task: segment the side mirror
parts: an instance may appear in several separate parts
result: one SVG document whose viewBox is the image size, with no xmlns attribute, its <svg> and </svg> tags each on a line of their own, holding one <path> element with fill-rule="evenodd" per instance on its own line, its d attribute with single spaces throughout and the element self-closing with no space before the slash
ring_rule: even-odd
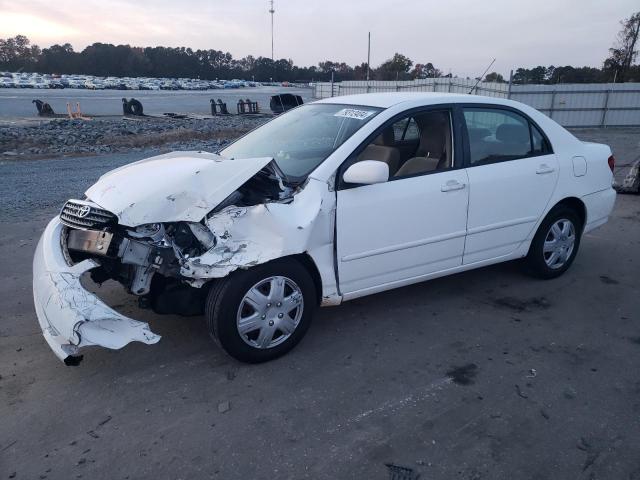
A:
<svg viewBox="0 0 640 480">
<path fill-rule="evenodd" d="M 343 176 L 344 182 L 356 184 L 361 184 L 365 185 L 388 182 L 389 176 L 389 168 L 387 163 L 375 160 L 363 160 L 355 163 L 346 170 Z"/>
</svg>

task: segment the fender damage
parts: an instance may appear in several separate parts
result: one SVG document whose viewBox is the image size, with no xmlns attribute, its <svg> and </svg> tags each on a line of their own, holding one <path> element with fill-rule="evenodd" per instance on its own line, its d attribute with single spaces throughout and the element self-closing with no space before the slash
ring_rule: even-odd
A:
<svg viewBox="0 0 640 480">
<path fill-rule="evenodd" d="M 304 254 L 310 256 L 321 277 L 323 304 L 339 303 L 333 260 L 335 196 L 326 183 L 310 178 L 301 186 L 288 186 L 274 161 L 262 159 L 236 161 L 188 151 L 189 157 L 180 158 L 182 165 L 177 181 L 169 182 L 165 179 L 142 186 L 142 192 L 132 193 L 131 178 L 149 171 L 148 166 L 166 167 L 176 176 L 175 153 L 141 162 L 106 175 L 88 191 L 86 203 L 117 215 L 118 227 L 112 230 L 113 241 L 122 236 L 118 249 L 110 248 L 111 259 L 105 251 L 97 255 L 94 247 L 88 259 L 85 251 L 81 260 L 71 259 L 63 238 L 68 225 L 58 217 L 51 221 L 39 242 L 34 261 L 34 299 L 37 315 L 45 338 L 56 355 L 67 364 L 77 364 L 82 357 L 79 352 L 82 348 L 93 345 L 117 350 L 134 341 L 150 344 L 157 343 L 161 338 L 152 332 L 147 324 L 127 317 L 113 310 L 81 285 L 80 278 L 84 272 L 97 273 L 112 269 L 115 262 L 132 274 L 128 276 L 110 274 L 127 288 L 130 293 L 141 296 L 151 293 L 153 277 L 166 277 L 192 291 L 200 290 L 209 282 L 227 275 L 237 269 L 243 269 L 288 255 Z M 156 222 L 160 229 L 148 238 L 144 235 L 149 222 Z M 186 232 L 191 232 L 193 243 L 188 247 L 180 240 Z"/>
<path fill-rule="evenodd" d="M 325 183 L 310 179 L 303 189 L 286 202 L 274 202 L 245 207 L 229 206 L 207 218 L 205 222 L 216 238 L 216 245 L 198 257 L 186 259 L 182 265 L 181 274 L 186 278 L 193 279 L 193 284 L 200 284 L 208 279 L 224 277 L 238 268 L 246 268 L 285 256 L 306 253 L 313 257 L 326 255 L 333 245 L 333 227 L 334 197 L 328 191 Z"/>
</svg>

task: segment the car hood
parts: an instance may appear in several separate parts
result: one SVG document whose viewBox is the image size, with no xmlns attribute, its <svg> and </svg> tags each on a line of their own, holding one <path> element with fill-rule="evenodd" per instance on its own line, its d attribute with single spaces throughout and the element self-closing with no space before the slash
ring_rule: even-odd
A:
<svg viewBox="0 0 640 480">
<path fill-rule="evenodd" d="M 273 160 L 268 157 L 233 160 L 216 154 L 201 152 L 174 152 L 142 160 L 119 168 L 105 174 L 91 187 L 85 193 L 88 199 L 117 216 L 120 224 L 133 227 L 141 224 L 180 221 L 200 221 L 214 208 L 238 188 Z"/>
</svg>

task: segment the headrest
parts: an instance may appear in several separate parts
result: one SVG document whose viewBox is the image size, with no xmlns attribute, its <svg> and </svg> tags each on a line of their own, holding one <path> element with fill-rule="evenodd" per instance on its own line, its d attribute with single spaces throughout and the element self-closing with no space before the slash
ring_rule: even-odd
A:
<svg viewBox="0 0 640 480">
<path fill-rule="evenodd" d="M 449 120 L 449 116 L 447 112 L 430 112 L 415 117 L 416 121 L 424 133 L 427 130 L 440 129 L 447 124 Z"/>
<path fill-rule="evenodd" d="M 480 141 L 487 137 L 491 136 L 491 132 L 489 129 L 485 128 L 468 128 L 468 133 L 470 141 L 476 141 L 474 142 Z"/>
<path fill-rule="evenodd" d="M 380 135 L 373 140 L 373 144 L 381 146 L 393 146 L 395 142 L 394 132 L 392 127 L 389 127 L 382 131 Z"/>
<path fill-rule="evenodd" d="M 529 131 L 526 126 L 519 124 L 501 124 L 496 131 L 496 139 L 506 143 L 517 144 L 521 144 L 530 142 Z"/>
</svg>

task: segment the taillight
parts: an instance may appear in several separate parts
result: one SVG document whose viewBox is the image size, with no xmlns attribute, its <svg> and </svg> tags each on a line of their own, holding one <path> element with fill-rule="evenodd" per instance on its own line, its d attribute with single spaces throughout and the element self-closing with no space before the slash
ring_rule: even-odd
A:
<svg viewBox="0 0 640 480">
<path fill-rule="evenodd" d="M 615 159 L 613 155 L 610 155 L 608 159 L 608 165 L 612 172 L 612 173 L 614 172 L 615 164 Z"/>
</svg>

